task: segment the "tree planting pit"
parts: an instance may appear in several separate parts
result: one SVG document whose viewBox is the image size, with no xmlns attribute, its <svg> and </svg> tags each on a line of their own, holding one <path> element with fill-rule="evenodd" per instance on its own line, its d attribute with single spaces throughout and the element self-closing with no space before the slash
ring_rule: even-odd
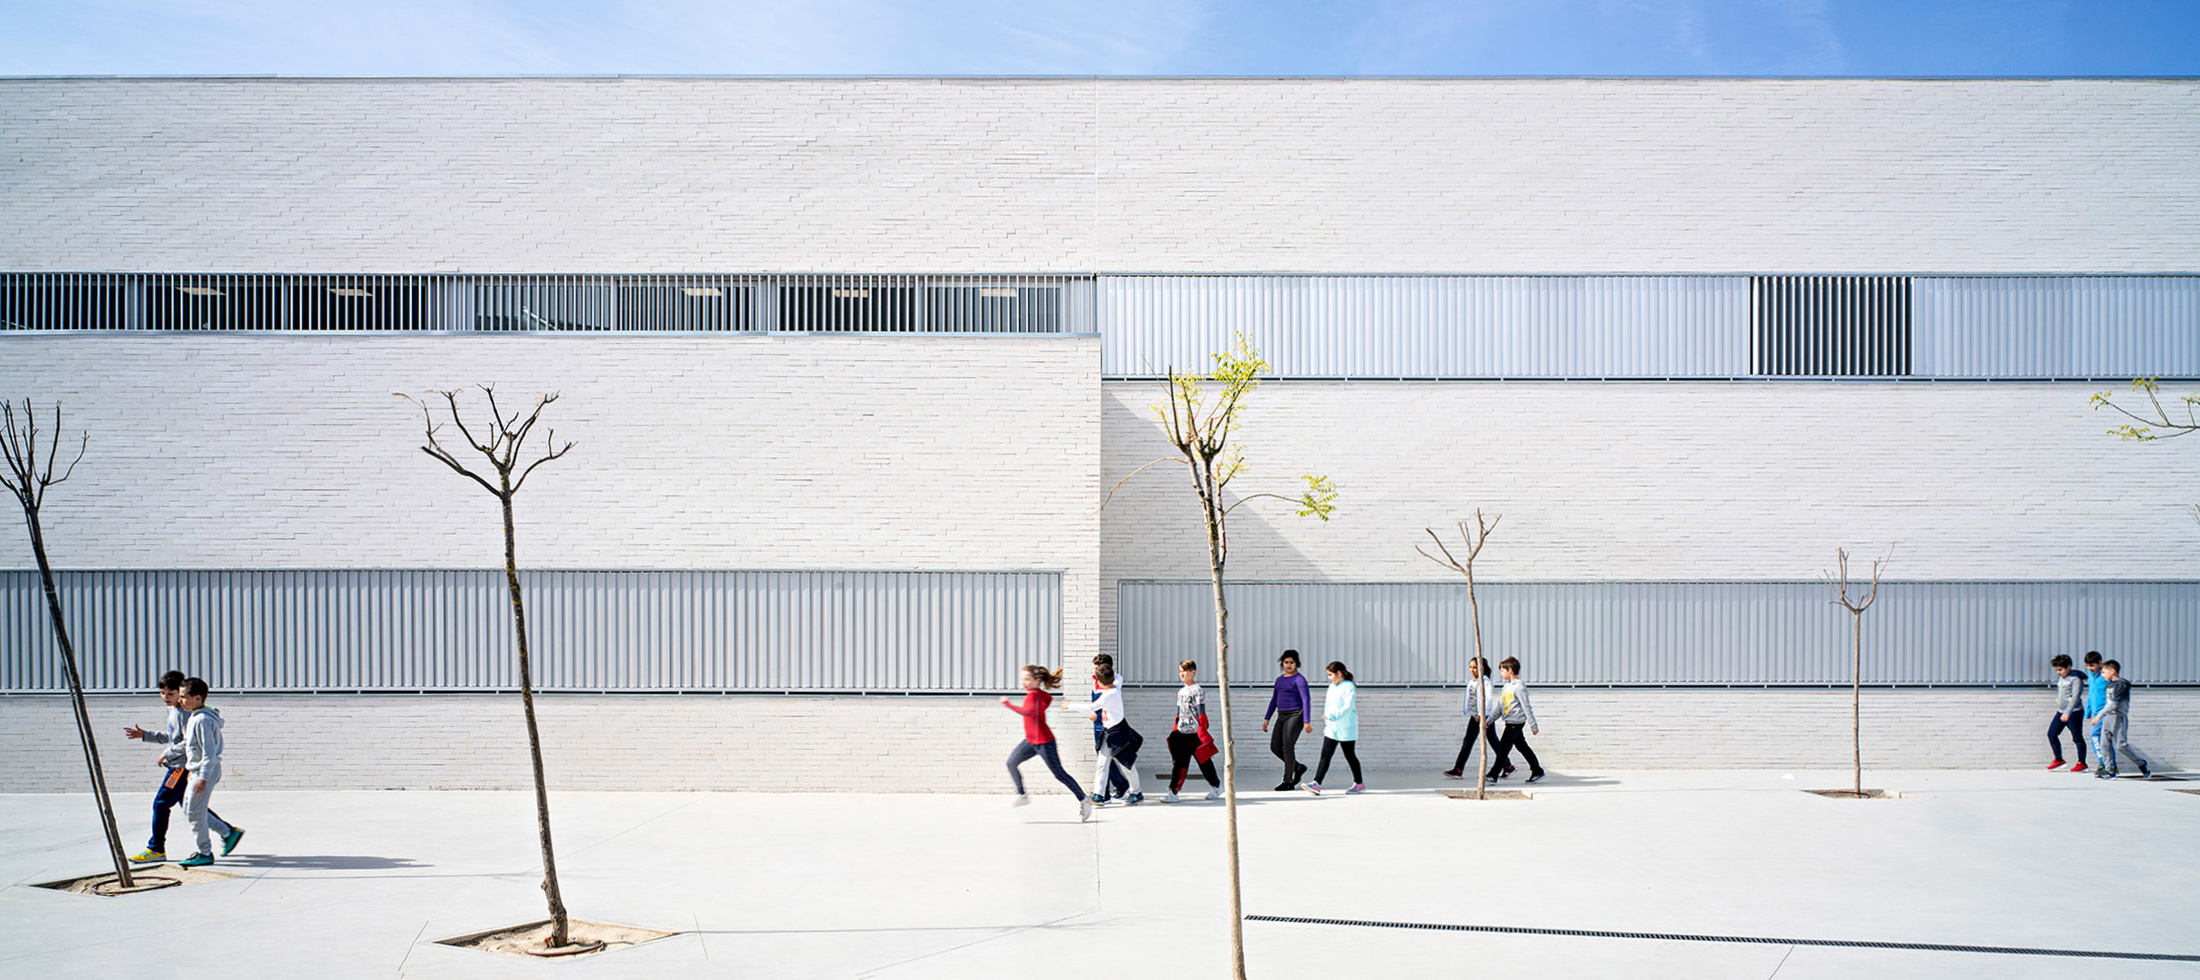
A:
<svg viewBox="0 0 2200 980">
<path fill-rule="evenodd" d="M 548 919 L 438 940 L 437 944 L 510 955 L 540 958 L 554 958 L 586 955 L 639 945 L 671 937 L 679 933 L 577 919 L 568 919 L 568 944 L 557 948 L 546 948 L 544 943 L 552 930 Z"/>
<path fill-rule="evenodd" d="M 1488 801 L 1527 801 L 1533 798 L 1530 792 L 1519 790 L 1492 788 L 1482 794 L 1481 799 Z M 1474 801 L 1478 799 L 1476 791 L 1461 789 L 1443 789 L 1435 791 L 1450 799 Z"/>
<path fill-rule="evenodd" d="M 1840 789 L 1836 790 L 1808 790 L 1804 792 L 1829 798 L 1840 799 L 1896 799 L 1909 798 L 1908 794 L 1882 789 L 1865 789 L 1860 794 L 1854 789 Z"/>
<path fill-rule="evenodd" d="M 120 897 L 185 885 L 233 879 L 239 876 L 201 868 L 182 868 L 171 865 L 133 871 L 134 888 L 119 888 L 117 876 L 112 872 L 39 883 L 32 886 L 70 893 L 106 897 Z"/>
</svg>

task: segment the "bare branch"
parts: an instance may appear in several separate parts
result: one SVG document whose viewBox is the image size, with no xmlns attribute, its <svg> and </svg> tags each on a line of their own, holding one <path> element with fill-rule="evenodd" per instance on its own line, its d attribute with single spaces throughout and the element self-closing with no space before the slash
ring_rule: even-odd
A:
<svg viewBox="0 0 2200 980">
<path fill-rule="evenodd" d="M 1417 544 L 1415 549 L 1425 556 L 1456 571 L 1464 573 L 1465 569 L 1455 557 L 1451 554 L 1441 538 L 1432 529 L 1424 528 L 1425 531 L 1443 554 L 1443 558 L 1439 559 L 1428 553 Z"/>
<path fill-rule="evenodd" d="M 563 446 L 556 449 L 529 465 L 513 483 L 513 492 L 516 494 L 524 484 L 526 479 L 537 467 L 562 457 L 574 447 L 575 442 L 569 441 Z M 555 444 L 554 428 L 549 435 L 549 443 Z"/>
<path fill-rule="evenodd" d="M 1135 476 L 1154 465 L 1165 462 L 1186 462 L 1174 457 L 1159 457 L 1139 466 L 1117 482 L 1104 496 L 1103 500 L 1095 511 L 1103 510 L 1112 499 L 1113 495 L 1126 483 Z"/>
</svg>

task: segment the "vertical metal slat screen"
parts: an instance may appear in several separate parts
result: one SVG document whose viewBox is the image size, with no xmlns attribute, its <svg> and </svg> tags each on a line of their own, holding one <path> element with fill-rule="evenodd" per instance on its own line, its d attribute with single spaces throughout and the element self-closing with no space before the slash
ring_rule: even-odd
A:
<svg viewBox="0 0 2200 980">
<path fill-rule="evenodd" d="M 669 571 L 545 571 L 523 573 L 540 688 L 553 691 L 771 691 L 965 692 L 1009 689 L 1025 662 L 1057 663 L 1062 655 L 1060 574 L 1049 572 Z M 502 572 L 422 570 L 134 571 L 61 572 L 60 591 L 89 689 L 140 690 L 167 668 L 203 676 L 222 690 L 511 690 L 518 686 Z M 0 691 L 52 691 L 64 686 L 35 571 L 0 572 Z"/>
<path fill-rule="evenodd" d="M 1752 372 L 1758 376 L 1835 377 L 1901 377 L 1912 373 L 1912 280 L 1902 276 L 1758 276 L 1750 278 Z"/>
</svg>

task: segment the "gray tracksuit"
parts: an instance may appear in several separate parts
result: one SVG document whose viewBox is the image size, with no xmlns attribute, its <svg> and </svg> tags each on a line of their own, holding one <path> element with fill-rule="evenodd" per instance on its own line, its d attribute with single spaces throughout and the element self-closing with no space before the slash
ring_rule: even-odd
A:
<svg viewBox="0 0 2200 980">
<path fill-rule="evenodd" d="M 196 846 L 195 854 L 212 855 L 212 839 L 208 806 L 213 788 L 221 779 L 222 721 L 217 709 L 204 707 L 188 714 L 182 738 L 185 768 L 189 771 L 191 783 L 185 797 L 184 805 Z"/>
<path fill-rule="evenodd" d="M 170 768 L 178 768 L 184 765 L 185 748 L 183 737 L 188 713 L 179 707 L 169 706 L 165 731 L 144 730 L 143 740 L 150 743 L 166 745 L 159 761 L 161 765 Z"/>
</svg>

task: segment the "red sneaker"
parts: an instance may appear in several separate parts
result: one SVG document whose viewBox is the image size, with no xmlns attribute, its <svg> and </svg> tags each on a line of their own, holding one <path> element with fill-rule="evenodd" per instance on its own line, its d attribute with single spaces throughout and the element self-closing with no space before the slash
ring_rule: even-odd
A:
<svg viewBox="0 0 2200 980">
<path fill-rule="evenodd" d="M 2069 771 L 2074 773 L 2087 771 L 2088 768 L 2085 762 L 2080 762 L 2071 768 Z"/>
<path fill-rule="evenodd" d="M 2056 759 L 2047 766 L 2047 770 L 2055 770 L 2060 768 L 2067 763 L 2061 759 Z"/>
</svg>

